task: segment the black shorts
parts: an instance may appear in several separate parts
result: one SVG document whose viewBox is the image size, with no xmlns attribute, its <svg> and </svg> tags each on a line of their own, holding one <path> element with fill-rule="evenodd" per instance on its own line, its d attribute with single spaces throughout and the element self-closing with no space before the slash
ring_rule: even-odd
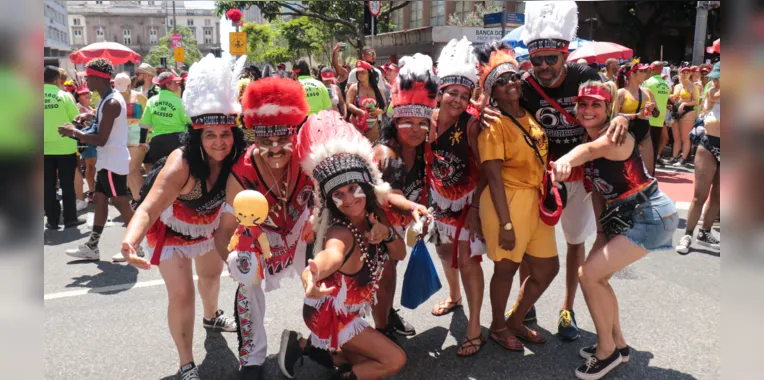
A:
<svg viewBox="0 0 764 380">
<path fill-rule="evenodd" d="M 704 134 L 701 138 L 699 144 L 703 146 L 707 150 L 712 153 L 717 160 L 717 164 L 721 163 L 720 162 L 720 137 L 715 136 L 711 136 Z"/>
<path fill-rule="evenodd" d="M 165 134 L 153 137 L 152 138 L 148 146 L 148 150 L 142 162 L 153 165 L 160 159 L 169 156 L 174 150 L 180 147 L 180 138 L 182 131 L 177 133 L 173 133 Z"/>
<path fill-rule="evenodd" d="M 100 169 L 96 175 L 96 179 L 95 192 L 104 194 L 108 197 L 126 196 L 128 191 L 127 180 L 127 176 L 114 173 L 106 169 Z"/>
</svg>

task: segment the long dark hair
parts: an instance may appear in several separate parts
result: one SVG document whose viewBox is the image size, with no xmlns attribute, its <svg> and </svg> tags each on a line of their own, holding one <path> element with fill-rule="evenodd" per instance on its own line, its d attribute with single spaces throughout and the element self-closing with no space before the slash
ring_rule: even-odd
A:
<svg viewBox="0 0 764 380">
<path fill-rule="evenodd" d="M 183 157 L 189 165 L 190 175 L 203 183 L 210 177 L 210 169 L 208 164 L 205 159 L 206 155 L 202 157 L 202 137 L 203 129 L 195 129 L 188 125 L 187 130 L 181 137 L 181 148 L 183 152 Z M 234 138 L 234 142 L 230 152 L 223 162 L 223 166 L 219 175 L 227 178 L 233 165 L 246 151 L 246 143 L 241 129 L 237 127 L 232 127 L 231 130 Z"/>
<path fill-rule="evenodd" d="M 378 109 L 385 110 L 386 106 L 385 99 L 378 87 L 379 76 L 376 70 L 372 68 L 373 69 L 367 70 L 369 78 L 369 85 L 372 89 L 375 95 Z M 360 80 L 358 83 L 358 89 L 357 94 L 360 95 Z"/>
<path fill-rule="evenodd" d="M 616 74 L 616 84 L 618 89 L 624 88 L 626 85 L 628 80 L 627 75 L 627 73 L 631 70 L 632 66 L 632 64 L 630 63 L 626 63 L 619 68 Z"/>
<path fill-rule="evenodd" d="M 401 145 L 398 139 L 398 130 L 393 118 L 386 118 L 382 123 L 379 130 L 380 134 L 376 144 L 383 145 L 388 147 L 395 152 L 398 157 L 396 160 L 391 159 L 386 164 L 382 173 L 383 181 L 390 183 L 391 187 L 395 189 L 402 189 L 405 183 L 406 169 L 400 153 L 401 149 Z M 423 143 L 416 147 L 416 151 L 414 167 L 421 167 L 423 171 L 419 174 L 424 178 L 424 144 L 428 143 L 426 139 Z"/>
</svg>

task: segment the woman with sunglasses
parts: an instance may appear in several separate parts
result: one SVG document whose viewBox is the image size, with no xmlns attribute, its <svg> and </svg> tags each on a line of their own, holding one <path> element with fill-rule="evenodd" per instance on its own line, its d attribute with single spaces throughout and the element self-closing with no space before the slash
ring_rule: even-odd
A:
<svg viewBox="0 0 764 380">
<path fill-rule="evenodd" d="M 372 143 L 377 141 L 380 135 L 379 127 L 386 105 L 384 97 L 378 86 L 378 82 L 377 73 L 373 66 L 365 61 L 359 60 L 356 64 L 355 74 L 357 78 L 358 82 L 350 85 L 347 90 L 346 103 L 346 107 L 351 114 L 350 120 Z"/>
<path fill-rule="evenodd" d="M 236 99 L 235 79 L 232 74 L 232 64 L 226 60 L 208 55 L 191 67 L 191 80 L 183 98 L 183 105 L 192 122 L 184 136 L 182 146 L 171 153 L 168 158 L 160 160 L 147 179 L 150 191 L 145 195 L 130 222 L 122 242 L 121 251 L 127 263 L 140 269 L 149 270 L 153 264 L 158 266 L 168 292 L 168 325 L 179 356 L 179 378 L 186 380 L 199 380 L 198 370 L 193 359 L 193 339 L 195 307 L 192 267 L 196 269 L 199 290 L 204 311 L 203 326 L 208 329 L 215 329 L 230 332 L 236 331 L 236 322 L 218 309 L 218 300 L 223 263 L 215 253 L 214 238 L 222 212 L 227 179 L 233 165 L 245 148 L 244 138 L 236 123 L 236 118 L 241 109 Z M 136 249 L 145 236 L 154 252 L 149 261 L 138 255 Z M 216 101 L 209 102 L 211 94 Z"/>
<path fill-rule="evenodd" d="M 544 343 L 546 339 L 541 333 L 530 329 L 523 324 L 524 317 L 547 288 L 559 271 L 554 227 L 542 222 L 539 212 L 539 203 L 549 144 L 543 129 L 534 119 L 531 113 L 521 107 L 522 86 L 513 51 L 504 44 L 488 44 L 475 50 L 479 63 L 480 81 L 485 95 L 502 115 L 482 131 L 478 140 L 482 170 L 488 183 L 488 191 L 483 191 L 479 200 L 482 228 L 489 258 L 494 262 L 494 273 L 490 283 L 490 297 L 492 309 L 492 322 L 490 328 L 490 338 L 506 349 L 514 351 L 524 351 L 524 346 L 518 338 L 531 343 Z M 520 267 L 521 262 L 527 264 L 528 278 L 523 281 L 513 308 L 513 312 L 505 322 L 504 313 L 514 277 Z"/>
<path fill-rule="evenodd" d="M 689 133 L 696 120 L 695 106 L 699 103 L 699 95 L 697 86 L 691 80 L 692 69 L 689 67 L 682 67 L 679 72 L 679 83 L 674 86 L 673 94 L 671 98 L 674 104 L 674 109 L 672 113 L 673 155 L 673 166 L 678 167 L 688 167 L 689 163 L 687 159 L 690 153 L 692 146 L 689 135 Z"/>
<path fill-rule="evenodd" d="M 714 237 L 711 231 L 715 218 L 719 216 L 720 206 L 720 107 L 721 100 L 720 83 L 720 64 L 716 63 L 712 72 L 707 75 L 712 81 L 712 85 L 704 96 L 705 101 L 701 117 L 704 122 L 705 132 L 700 138 L 695 158 L 695 185 L 694 196 L 688 212 L 685 233 L 676 247 L 676 251 L 681 254 L 689 253 L 695 228 L 702 213 L 704 204 L 708 201 L 702 225 L 698 233 L 697 240 L 698 244 L 716 249 L 720 249 L 720 241 Z"/>
<path fill-rule="evenodd" d="M 616 113 L 632 115 L 641 113 L 645 108 L 651 115 L 655 105 L 654 97 L 651 91 L 641 86 L 648 78 L 648 65 L 637 62 L 627 63 L 620 67 L 616 75 L 617 95 L 615 105 Z M 648 172 L 652 173 L 654 169 L 654 164 L 652 140 L 650 137 L 650 124 L 638 123 L 630 131 L 637 140 L 640 152 Z"/>
<path fill-rule="evenodd" d="M 617 299 L 609 281 L 613 274 L 640 259 L 652 251 L 663 250 L 671 246 L 673 234 L 677 227 L 679 219 L 672 200 L 659 190 L 657 181 L 646 172 L 633 134 L 627 135 L 625 144 L 617 145 L 606 135 L 607 126 L 613 114 L 613 101 L 617 95 L 615 85 L 611 82 L 592 81 L 582 84 L 577 99 L 576 118 L 586 130 L 587 134 L 585 142 L 550 164 L 554 172 L 555 180 L 564 181 L 570 174 L 573 167 L 586 164 L 585 174 L 594 191 L 602 195 L 606 203 L 595 202 L 594 210 L 600 217 L 597 236 L 591 252 L 578 271 L 581 287 L 597 332 L 597 345 L 582 348 L 579 353 L 587 361 L 574 371 L 579 379 L 600 379 L 621 363 L 629 361 L 630 351 L 621 330 Z M 649 124 L 645 113 L 631 123 Z"/>
</svg>

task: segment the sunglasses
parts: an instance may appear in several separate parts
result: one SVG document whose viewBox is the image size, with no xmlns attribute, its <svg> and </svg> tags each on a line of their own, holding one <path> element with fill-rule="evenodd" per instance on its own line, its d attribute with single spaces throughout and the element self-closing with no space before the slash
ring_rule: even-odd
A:
<svg viewBox="0 0 764 380">
<path fill-rule="evenodd" d="M 545 61 L 549 66 L 557 64 L 559 60 L 559 55 L 550 55 L 546 56 L 534 56 L 530 58 L 532 65 L 537 67 L 542 66 L 542 65 Z"/>
<path fill-rule="evenodd" d="M 376 56 L 376 52 L 368 52 L 364 53 L 364 55 L 371 56 Z"/>
<path fill-rule="evenodd" d="M 512 72 L 511 74 L 507 76 L 503 76 L 497 79 L 494 85 L 504 86 L 511 82 L 515 82 L 519 80 L 520 79 L 520 75 L 516 72 Z"/>
</svg>

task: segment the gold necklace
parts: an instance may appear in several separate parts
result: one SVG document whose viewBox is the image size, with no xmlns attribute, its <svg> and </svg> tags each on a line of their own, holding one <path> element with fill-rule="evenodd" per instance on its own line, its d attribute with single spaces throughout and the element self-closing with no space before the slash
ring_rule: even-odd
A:
<svg viewBox="0 0 764 380">
<path fill-rule="evenodd" d="M 291 163 L 291 159 L 285 169 L 284 173 L 277 180 L 270 167 L 266 164 L 265 166 L 268 171 L 274 182 L 272 186 L 270 186 L 266 194 L 268 193 L 272 193 L 278 202 L 270 212 L 275 213 L 286 207 L 287 199 L 288 201 L 287 195 L 289 178 L 286 179 L 283 184 L 283 189 L 279 186 L 279 182 L 286 176 L 289 171 Z M 274 185 L 278 194 L 272 192 Z"/>
</svg>

